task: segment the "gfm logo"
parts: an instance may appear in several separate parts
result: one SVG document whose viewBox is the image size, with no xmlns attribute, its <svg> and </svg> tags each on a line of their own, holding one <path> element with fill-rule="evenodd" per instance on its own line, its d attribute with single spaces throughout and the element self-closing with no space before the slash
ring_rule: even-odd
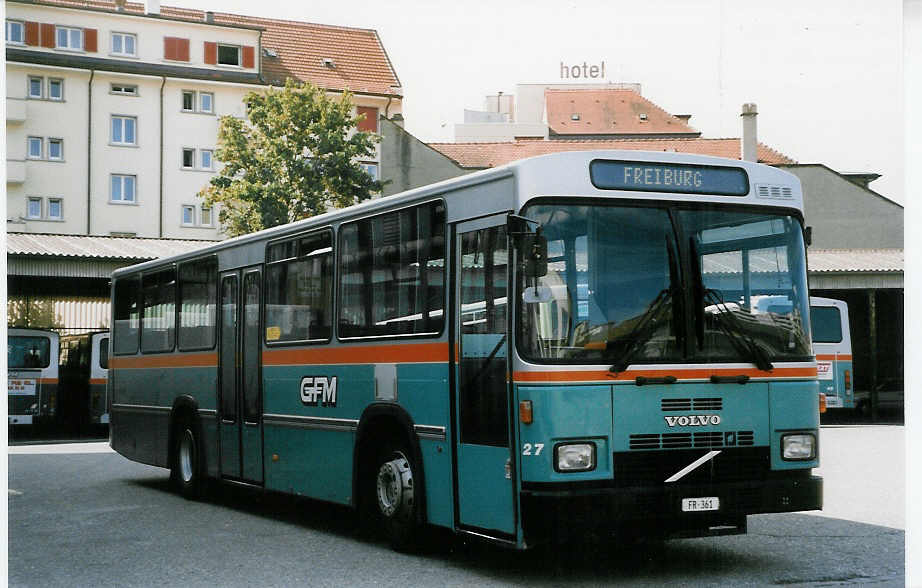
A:
<svg viewBox="0 0 922 588">
<path fill-rule="evenodd" d="M 718 425 L 721 423 L 721 419 L 719 415 L 692 415 L 684 416 L 666 416 L 664 417 L 669 427 L 682 426 L 699 426 Z"/>
<path fill-rule="evenodd" d="M 306 376 L 301 379 L 300 390 L 300 398 L 302 403 L 307 406 L 312 406 L 335 407 L 337 400 L 337 377 L 313 376 Z"/>
</svg>

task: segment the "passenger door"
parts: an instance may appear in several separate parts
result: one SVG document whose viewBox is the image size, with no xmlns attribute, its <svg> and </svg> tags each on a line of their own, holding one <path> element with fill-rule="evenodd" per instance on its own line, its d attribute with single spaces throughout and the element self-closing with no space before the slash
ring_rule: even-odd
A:
<svg viewBox="0 0 922 588">
<path fill-rule="evenodd" d="M 262 431 L 261 358 L 260 316 L 261 294 L 261 269 L 257 267 L 221 274 L 221 311 L 219 364 L 220 459 L 222 476 L 254 483 L 263 483 Z"/>
<path fill-rule="evenodd" d="M 472 527 L 495 535 L 511 537 L 515 534 L 515 509 L 509 407 L 510 392 L 508 346 L 508 291 L 509 287 L 508 246 L 505 215 L 457 224 L 455 241 L 456 277 L 455 316 L 456 382 L 457 478 L 459 522 L 461 527 Z"/>
</svg>

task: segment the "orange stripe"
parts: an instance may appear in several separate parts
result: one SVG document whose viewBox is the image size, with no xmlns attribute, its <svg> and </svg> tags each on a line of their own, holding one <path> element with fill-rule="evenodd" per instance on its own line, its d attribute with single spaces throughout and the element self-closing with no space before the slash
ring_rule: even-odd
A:
<svg viewBox="0 0 922 588">
<path fill-rule="evenodd" d="M 445 343 L 426 343 L 419 344 L 355 346 L 268 350 L 263 352 L 263 365 L 353 364 L 449 362 L 449 345 Z"/>
<path fill-rule="evenodd" d="M 217 353 L 209 353 L 181 354 L 171 354 L 128 357 L 114 357 L 110 359 L 110 368 L 128 369 L 179 367 L 216 367 L 218 358 Z"/>
<path fill-rule="evenodd" d="M 60 381 L 56 378 L 41 378 L 37 381 L 43 384 L 56 384 Z"/>
<path fill-rule="evenodd" d="M 648 377 L 663 377 L 667 375 L 675 376 L 678 380 L 707 379 L 712 375 L 727 376 L 747 375 L 753 378 L 791 378 L 795 377 L 814 378 L 818 375 L 815 367 L 797 367 L 795 368 L 776 368 L 769 372 L 762 371 L 757 369 L 735 369 L 731 368 L 719 369 L 652 370 L 632 370 L 615 374 L 609 371 L 556 371 L 552 372 L 532 371 L 516 371 L 513 380 L 521 382 L 561 382 L 584 381 L 630 381 L 639 376 Z"/>
<path fill-rule="evenodd" d="M 103 385 L 107 384 L 107 379 L 105 378 L 91 378 L 90 380 L 90 384 L 93 385 Z"/>
<path fill-rule="evenodd" d="M 848 354 L 841 354 L 837 355 L 833 354 L 824 354 L 822 355 L 817 355 L 816 358 L 818 360 L 836 360 L 836 359 L 844 361 L 852 361 L 852 355 Z"/>
</svg>

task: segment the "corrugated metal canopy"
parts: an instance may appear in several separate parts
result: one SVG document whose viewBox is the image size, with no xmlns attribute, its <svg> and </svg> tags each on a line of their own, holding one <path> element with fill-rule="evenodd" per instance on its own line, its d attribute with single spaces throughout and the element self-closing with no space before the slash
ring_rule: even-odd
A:
<svg viewBox="0 0 922 588">
<path fill-rule="evenodd" d="M 7 253 L 11 256 L 38 256 L 130 260 L 148 260 L 187 252 L 208 246 L 214 242 L 197 240 L 161 239 L 98 236 L 63 235 L 24 233 L 7 233 Z"/>
<path fill-rule="evenodd" d="M 902 273 L 904 269 L 904 249 L 809 249 L 808 254 L 808 272 L 824 272 L 848 273 L 853 272 L 874 273 L 895 272 Z"/>
</svg>

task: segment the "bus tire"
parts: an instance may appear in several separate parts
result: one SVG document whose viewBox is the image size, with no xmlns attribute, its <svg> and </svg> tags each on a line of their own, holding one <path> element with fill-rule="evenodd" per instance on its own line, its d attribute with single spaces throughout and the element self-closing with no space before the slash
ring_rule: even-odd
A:
<svg viewBox="0 0 922 588">
<path fill-rule="evenodd" d="M 179 418 L 174 429 L 171 469 L 171 478 L 174 485 L 181 495 L 186 498 L 192 500 L 200 498 L 203 493 L 204 483 L 202 471 L 201 442 L 197 427 L 189 417 L 184 416 Z"/>
<path fill-rule="evenodd" d="M 411 452 L 404 446 L 398 445 L 381 452 L 375 462 L 372 493 L 378 519 L 385 534 L 392 547 L 399 551 L 408 551 L 414 549 L 418 543 L 420 527 L 418 520 L 418 509 L 416 485 L 418 468 L 413 461 Z"/>
</svg>

